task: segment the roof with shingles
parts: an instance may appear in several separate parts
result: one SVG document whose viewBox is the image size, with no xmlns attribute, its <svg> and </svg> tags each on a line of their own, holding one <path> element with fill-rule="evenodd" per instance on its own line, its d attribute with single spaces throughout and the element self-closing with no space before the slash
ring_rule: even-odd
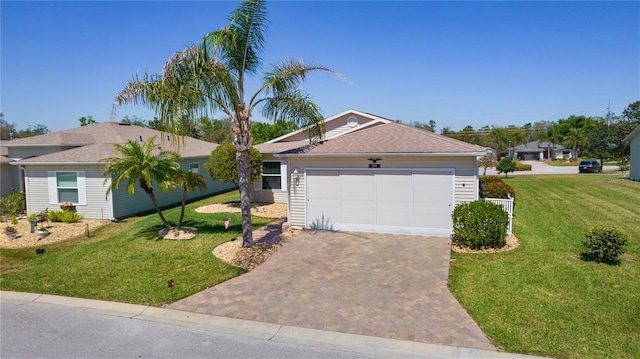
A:
<svg viewBox="0 0 640 359">
<path fill-rule="evenodd" d="M 485 148 L 403 124 L 391 122 L 343 135 L 334 139 L 328 140 L 314 146 L 305 146 L 283 152 L 282 154 L 319 155 L 328 155 L 367 154 L 371 153 L 382 154 L 457 154 L 474 155 L 487 153 Z"/>
<path fill-rule="evenodd" d="M 114 144 L 125 144 L 128 140 L 139 141 L 144 141 L 151 137 L 156 135 L 156 144 L 163 149 L 172 150 L 180 154 L 184 158 L 208 156 L 219 145 L 187 137 L 174 138 L 170 134 L 139 126 L 114 122 L 104 122 L 46 134 L 3 142 L 2 147 L 72 146 L 73 148 L 50 154 L 24 159 L 19 162 L 28 163 L 94 163 L 108 157 L 119 156 L 114 150 Z"/>
</svg>

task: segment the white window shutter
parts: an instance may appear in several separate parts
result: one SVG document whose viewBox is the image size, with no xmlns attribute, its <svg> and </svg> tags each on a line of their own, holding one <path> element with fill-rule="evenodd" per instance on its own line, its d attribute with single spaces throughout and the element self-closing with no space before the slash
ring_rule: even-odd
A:
<svg viewBox="0 0 640 359">
<path fill-rule="evenodd" d="M 81 205 L 87 205 L 87 197 L 86 182 L 85 171 L 78 171 L 77 174 L 78 197 L 78 204 Z"/>
<path fill-rule="evenodd" d="M 48 188 L 49 204 L 56 205 L 58 204 L 58 194 L 57 189 L 56 172 L 54 171 L 48 171 Z"/>
<path fill-rule="evenodd" d="M 287 191 L 288 187 L 287 184 L 288 176 L 287 167 L 287 163 L 286 161 L 282 161 L 280 166 L 281 174 L 281 190 L 283 191 Z"/>
</svg>

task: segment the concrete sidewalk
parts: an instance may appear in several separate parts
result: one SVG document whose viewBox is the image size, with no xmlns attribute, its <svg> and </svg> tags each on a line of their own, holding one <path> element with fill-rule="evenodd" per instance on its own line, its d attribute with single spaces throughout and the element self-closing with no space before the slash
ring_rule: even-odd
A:
<svg viewBox="0 0 640 359">
<path fill-rule="evenodd" d="M 71 311 L 93 313 L 174 325 L 208 331 L 249 337 L 278 342 L 346 351 L 395 358 L 438 358 L 443 359 L 464 358 L 511 359 L 540 358 L 532 356 L 450 346 L 414 342 L 302 328 L 187 312 L 177 310 L 113 302 L 49 295 L 4 291 L 0 291 L 0 305 L 4 303 L 31 306 L 56 307 Z"/>
</svg>

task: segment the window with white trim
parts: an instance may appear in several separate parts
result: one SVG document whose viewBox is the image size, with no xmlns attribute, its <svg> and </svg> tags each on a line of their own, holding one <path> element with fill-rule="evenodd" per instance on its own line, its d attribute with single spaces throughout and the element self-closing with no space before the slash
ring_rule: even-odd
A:
<svg viewBox="0 0 640 359">
<path fill-rule="evenodd" d="M 272 189 L 282 189 L 281 164 L 280 162 L 263 162 L 262 181 L 262 189 Z"/>
<path fill-rule="evenodd" d="M 200 173 L 200 164 L 196 162 L 197 163 L 189 163 L 189 171 L 193 172 L 194 173 Z"/>
<path fill-rule="evenodd" d="M 87 205 L 86 184 L 85 171 L 48 171 L 49 203 L 52 204 L 57 204 L 61 202 L 70 202 L 76 205 Z"/>
</svg>

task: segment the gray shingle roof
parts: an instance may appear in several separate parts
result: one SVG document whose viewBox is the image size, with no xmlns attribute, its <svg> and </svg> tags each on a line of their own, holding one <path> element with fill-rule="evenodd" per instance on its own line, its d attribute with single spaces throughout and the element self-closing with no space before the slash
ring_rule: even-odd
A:
<svg viewBox="0 0 640 359">
<path fill-rule="evenodd" d="M 302 147 L 295 150 L 286 151 L 289 153 L 297 153 L 303 155 L 323 155 L 384 153 L 391 154 L 468 154 L 472 153 L 480 155 L 486 153 L 486 148 L 468 143 L 403 124 L 392 122 L 353 132 L 322 143 L 312 147 Z"/>
<path fill-rule="evenodd" d="M 75 148 L 27 159 L 20 161 L 27 163 L 62 163 L 66 162 L 75 163 L 94 163 L 104 158 L 117 155 L 113 150 L 115 144 L 124 144 L 129 140 L 144 141 L 151 137 L 156 135 L 156 143 L 164 149 L 169 149 L 177 152 L 184 158 L 208 156 L 218 145 L 188 137 L 172 138 L 170 134 L 143 127 L 115 122 L 103 122 L 42 135 L 8 141 L 3 141 L 2 146 L 7 147 L 60 146 L 76 146 Z"/>
</svg>

